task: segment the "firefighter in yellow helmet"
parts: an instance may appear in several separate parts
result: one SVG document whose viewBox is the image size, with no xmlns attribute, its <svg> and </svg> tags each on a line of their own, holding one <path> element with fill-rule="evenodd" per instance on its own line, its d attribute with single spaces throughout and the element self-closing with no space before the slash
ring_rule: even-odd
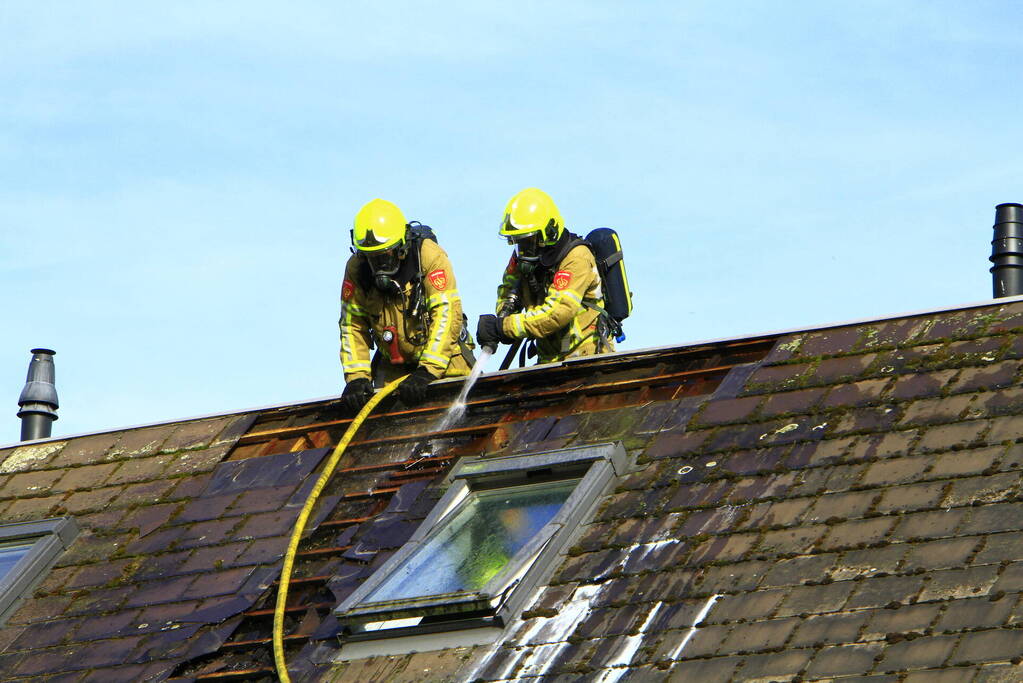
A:
<svg viewBox="0 0 1023 683">
<path fill-rule="evenodd" d="M 601 280 L 593 253 L 583 240 L 566 229 L 558 209 L 549 195 L 536 188 L 527 188 L 514 195 L 506 206 L 499 233 L 515 247 L 498 290 L 497 315 L 481 315 L 477 329 L 477 341 L 483 346 L 495 346 L 499 342 L 511 344 L 523 339 L 534 340 L 540 364 L 612 350 L 613 346 L 608 331 L 599 319 L 603 305 Z"/>
<path fill-rule="evenodd" d="M 361 208 L 355 218 L 352 232 L 353 254 L 347 264 L 341 290 L 340 353 L 346 384 L 342 397 L 349 408 L 357 412 L 374 393 L 373 385 L 380 386 L 406 373 L 412 374 L 397 388 L 402 401 L 409 406 L 420 403 L 426 398 L 426 386 L 434 379 L 468 374 L 473 363 L 472 344 L 466 332 L 460 299 L 450 261 L 429 227 L 407 222 L 399 208 L 386 200 L 374 199 Z"/>
</svg>

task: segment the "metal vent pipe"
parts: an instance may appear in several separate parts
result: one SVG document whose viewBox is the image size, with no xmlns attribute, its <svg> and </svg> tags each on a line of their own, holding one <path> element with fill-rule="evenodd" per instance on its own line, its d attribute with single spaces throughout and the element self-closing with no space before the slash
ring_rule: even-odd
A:
<svg viewBox="0 0 1023 683">
<path fill-rule="evenodd" d="M 1016 203 L 1006 203 L 997 205 L 992 244 L 992 254 L 989 259 L 994 265 L 990 268 L 993 278 L 993 297 L 998 298 L 1023 294 L 1023 205 Z"/>
<path fill-rule="evenodd" d="M 47 349 L 38 348 L 30 350 L 33 355 L 28 369 L 27 380 L 18 401 L 20 409 L 17 414 L 21 421 L 21 441 L 48 438 L 51 434 L 52 424 L 57 418 L 58 398 L 55 386 L 55 369 L 53 358 L 55 351 Z"/>
</svg>

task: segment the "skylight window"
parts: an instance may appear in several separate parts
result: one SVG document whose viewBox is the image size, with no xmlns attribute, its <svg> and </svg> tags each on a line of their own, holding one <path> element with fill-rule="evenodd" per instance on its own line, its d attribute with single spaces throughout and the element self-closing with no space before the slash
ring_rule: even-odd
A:
<svg viewBox="0 0 1023 683">
<path fill-rule="evenodd" d="M 588 517 L 615 474 L 624 471 L 625 451 L 618 443 L 499 458 L 478 458 L 458 463 L 450 476 L 447 491 L 411 539 L 335 611 L 345 628 L 348 641 L 410 636 L 439 631 L 464 630 L 486 631 L 495 638 L 508 615 L 520 610 L 530 588 L 545 578 L 581 521 Z M 415 647 L 427 649 L 421 641 Z"/>
<path fill-rule="evenodd" d="M 0 525 L 0 624 L 16 609 L 20 599 L 32 590 L 62 551 L 68 547 L 78 533 L 78 528 L 72 518 L 62 518 L 14 524 Z"/>
</svg>

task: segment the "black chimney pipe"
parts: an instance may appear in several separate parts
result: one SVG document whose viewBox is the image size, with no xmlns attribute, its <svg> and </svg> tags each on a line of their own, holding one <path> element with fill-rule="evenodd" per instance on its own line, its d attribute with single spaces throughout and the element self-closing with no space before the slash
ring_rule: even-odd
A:
<svg viewBox="0 0 1023 683">
<path fill-rule="evenodd" d="M 993 297 L 998 298 L 1023 294 L 1023 205 L 1015 203 L 1005 203 L 997 206 L 992 245 L 992 254 L 989 259 L 994 265 L 989 269 L 993 276 Z"/>
<path fill-rule="evenodd" d="M 55 386 L 55 367 L 52 358 L 56 351 L 40 348 L 30 350 L 33 356 L 30 362 L 26 382 L 18 401 L 20 409 L 17 415 L 22 420 L 21 429 L 21 441 L 37 439 L 48 438 L 51 434 L 52 424 L 57 418 L 58 398 Z"/>
</svg>

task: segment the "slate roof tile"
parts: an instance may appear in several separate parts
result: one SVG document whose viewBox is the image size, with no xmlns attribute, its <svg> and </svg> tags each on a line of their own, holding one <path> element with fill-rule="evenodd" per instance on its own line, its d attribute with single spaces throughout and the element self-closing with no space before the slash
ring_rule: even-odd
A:
<svg viewBox="0 0 1023 683">
<path fill-rule="evenodd" d="M 1023 532 L 1010 532 L 989 535 L 985 538 L 983 547 L 973 560 L 977 564 L 997 563 L 1023 560 Z"/>
<path fill-rule="evenodd" d="M 999 446 L 995 446 L 948 453 L 941 453 L 934 456 L 934 464 L 928 475 L 934 478 L 939 478 L 967 476 L 989 473 L 989 470 L 995 469 L 1004 456 L 1005 449 Z"/>
<path fill-rule="evenodd" d="M 77 592 L 69 594 L 76 597 L 63 613 L 66 616 L 82 616 L 115 611 L 124 604 L 126 599 L 133 592 L 133 587 L 120 586 L 109 588 L 105 587 L 97 588 L 81 594 Z"/>
<path fill-rule="evenodd" d="M 836 676 L 841 676 L 866 672 L 873 668 L 874 658 L 882 651 L 882 645 L 878 643 L 866 643 L 860 644 L 827 646 L 816 653 L 805 674 L 809 679 Z"/>
<path fill-rule="evenodd" d="M 239 564 L 258 564 L 276 561 L 282 557 L 286 549 L 287 543 L 287 539 L 280 537 L 273 537 L 269 538 L 259 539 L 248 544 L 246 549 L 236 558 L 235 562 Z"/>
<path fill-rule="evenodd" d="M 886 391 L 891 385 L 891 380 L 887 378 L 879 378 L 831 386 L 819 402 L 818 407 L 825 410 L 831 409 L 874 405 L 881 402 Z"/>
<path fill-rule="evenodd" d="M 63 585 L 66 589 L 75 589 L 84 587 L 105 585 L 121 577 L 134 563 L 130 560 L 125 559 L 119 560 L 112 560 L 108 560 L 89 565 L 70 567 L 64 567 L 63 570 L 70 570 L 75 572 L 74 576 L 64 580 Z"/>
<path fill-rule="evenodd" d="M 738 422 L 748 419 L 755 413 L 763 400 L 760 396 L 713 401 L 704 405 L 703 409 L 697 414 L 695 420 L 699 425 L 708 426 Z"/>
<path fill-rule="evenodd" d="M 27 649 L 45 648 L 62 644 L 68 635 L 83 622 L 77 619 L 59 619 L 52 621 L 45 621 L 32 624 L 23 630 L 16 640 L 11 643 L 9 647 L 11 651 Z"/>
<path fill-rule="evenodd" d="M 957 538 L 921 543 L 911 544 L 905 559 L 904 566 L 907 570 L 923 569 L 928 570 L 944 569 L 963 566 L 966 562 L 976 551 L 982 539 L 974 536 Z"/>
<path fill-rule="evenodd" d="M 221 519 L 227 510 L 239 496 L 239 492 L 232 492 L 224 495 L 208 496 L 197 498 L 186 504 L 183 508 L 174 518 L 175 523 L 205 522 Z"/>
<path fill-rule="evenodd" d="M 841 381 L 867 378 L 872 374 L 868 369 L 879 359 L 876 354 L 861 355 L 838 358 L 832 358 L 820 361 L 813 370 L 809 383 L 816 385 L 827 385 Z"/>
<path fill-rule="evenodd" d="M 785 365 L 763 366 L 752 374 L 746 383 L 745 395 L 790 390 L 801 386 L 812 371 L 812 363 L 794 363 Z"/>
<path fill-rule="evenodd" d="M 173 491 L 179 480 L 173 479 L 125 485 L 116 500 L 119 505 L 129 506 L 146 505 L 159 502 L 169 498 L 169 492 Z"/>
<path fill-rule="evenodd" d="M 720 657 L 722 658 L 692 660 L 675 663 L 671 670 L 669 679 L 670 683 L 684 683 L 690 681 L 699 681 L 709 683 L 726 683 L 731 680 L 736 669 L 744 659 L 740 657 Z"/>
<path fill-rule="evenodd" d="M 950 601 L 935 625 L 935 630 L 953 632 L 982 628 L 987 629 L 999 627 L 1005 624 L 1015 604 L 1015 600 L 1004 598 L 994 601 L 985 597 Z"/>
<path fill-rule="evenodd" d="M 946 661 L 958 643 L 958 636 L 926 636 L 911 640 L 903 640 L 889 645 L 885 648 L 882 659 L 878 665 L 878 669 L 884 671 L 939 667 Z"/>
<path fill-rule="evenodd" d="M 788 453 L 783 462 L 782 468 L 800 469 L 823 466 L 855 459 L 852 447 L 859 442 L 860 437 L 843 437 L 812 443 L 803 443 L 795 444 Z"/>
<path fill-rule="evenodd" d="M 972 421 L 931 427 L 924 430 L 921 439 L 916 445 L 915 452 L 939 451 L 964 448 L 971 445 L 978 445 L 982 444 L 981 438 L 990 427 L 991 423 L 985 420 Z"/>
<path fill-rule="evenodd" d="M 827 388 L 813 388 L 809 389 L 799 390 L 770 395 L 764 402 L 759 411 L 761 417 L 772 417 L 785 414 L 803 414 L 813 411 L 826 392 Z"/>
<path fill-rule="evenodd" d="M 866 462 L 862 464 L 842 465 L 829 468 L 826 472 L 827 476 L 822 493 L 833 492 L 841 492 L 848 491 L 855 487 L 859 486 L 869 466 Z"/>
<path fill-rule="evenodd" d="M 22 446 L 6 451 L 3 461 L 0 465 L 0 474 L 26 471 L 46 468 L 51 461 L 52 463 L 66 445 L 66 441 L 55 441 Z"/>
<path fill-rule="evenodd" d="M 900 421 L 899 426 L 915 426 L 945 423 L 954 421 L 964 415 L 968 414 L 971 405 L 977 397 L 972 393 L 958 396 L 943 398 L 920 399 L 910 403 L 904 412 Z"/>
<path fill-rule="evenodd" d="M 61 451 L 58 458 L 53 459 L 51 465 L 66 467 L 102 462 L 106 457 L 107 453 L 122 435 L 118 432 L 109 432 L 85 436 L 73 439 Z"/>
<path fill-rule="evenodd" d="M 882 577 L 868 577 L 856 582 L 856 588 L 845 607 L 847 609 L 880 608 L 894 603 L 911 604 L 924 586 L 926 580 L 921 576 L 886 576 Z"/>
<path fill-rule="evenodd" d="M 997 444 L 1005 442 L 1011 442 L 1023 436 L 1023 420 L 1018 416 L 1013 417 L 1004 417 L 996 418 L 990 421 L 991 427 L 990 431 L 985 436 L 985 442 L 993 444 Z"/>
<path fill-rule="evenodd" d="M 202 450 L 175 452 L 169 456 L 169 463 L 163 474 L 168 477 L 173 477 L 181 475 L 192 475 L 213 470 L 224 458 L 230 450 L 230 445 L 223 445 Z"/>
<path fill-rule="evenodd" d="M 892 533 L 892 540 L 914 542 L 920 539 L 931 539 L 949 537 L 955 534 L 956 529 L 962 525 L 969 512 L 964 509 L 946 509 L 929 512 L 913 513 L 902 516 L 899 524 Z"/>
<path fill-rule="evenodd" d="M 798 349 L 798 355 L 805 357 L 811 357 L 846 353 L 851 349 L 857 348 L 865 333 L 862 328 L 854 326 L 847 326 L 806 334 L 802 339 Z"/>
<path fill-rule="evenodd" d="M 158 456 L 121 461 L 116 469 L 105 482 L 109 484 L 127 484 L 153 480 L 158 478 L 167 465 L 172 460 L 171 456 Z"/>
<path fill-rule="evenodd" d="M 990 533 L 1015 530 L 1019 528 L 1020 515 L 1023 514 L 1023 503 L 1000 503 L 973 508 L 969 517 L 959 530 L 964 534 Z"/>
<path fill-rule="evenodd" d="M 140 610 L 124 610 L 105 615 L 102 619 L 98 619 L 93 615 L 85 615 L 77 622 L 78 628 L 74 633 L 74 639 L 78 641 L 84 641 L 107 638 L 123 635 L 134 635 L 140 633 L 137 627 Z"/>
<path fill-rule="evenodd" d="M 6 482 L 0 492 L 0 498 L 14 498 L 36 496 L 42 496 L 54 489 L 57 480 L 63 473 L 59 471 L 46 470 L 42 471 L 32 471 L 13 474 L 7 478 Z"/>
<path fill-rule="evenodd" d="M 898 521 L 887 517 L 880 517 L 871 519 L 844 522 L 833 525 L 827 534 L 818 545 L 819 549 L 826 551 L 876 545 L 883 541 L 895 526 Z"/>
<path fill-rule="evenodd" d="M 125 636 L 123 637 L 93 642 L 76 657 L 75 666 L 82 668 L 98 668 L 111 667 L 119 664 L 134 663 L 134 652 L 142 640 L 142 636 Z"/>
<path fill-rule="evenodd" d="M 925 586 L 919 597 L 920 601 L 967 598 L 987 595 L 997 580 L 999 572 L 999 567 L 990 565 L 984 565 L 962 569 L 948 569 L 934 572 L 929 575 L 930 580 Z"/>
<path fill-rule="evenodd" d="M 993 416 L 1017 414 L 1023 410 L 1023 387 L 1016 386 L 996 391 L 985 391 L 977 394 L 974 406 L 982 415 Z"/>
<path fill-rule="evenodd" d="M 799 671 L 802 671 L 813 656 L 813 650 L 787 650 L 783 652 L 750 656 L 745 659 L 740 674 L 745 679 L 751 681 L 769 681 L 797 675 Z"/>
<path fill-rule="evenodd" d="M 182 599 L 201 598 L 236 593 L 251 575 L 253 571 L 251 567 L 241 567 L 212 573 L 207 573 L 197 576 L 181 594 Z"/>
<path fill-rule="evenodd" d="M 1020 674 L 1019 665 L 1015 664 L 996 664 L 978 667 L 976 676 L 973 680 L 973 683 L 1011 683 L 1018 678 Z"/>
<path fill-rule="evenodd" d="M 124 508 L 118 508 L 108 507 L 108 508 L 82 514 L 76 518 L 80 527 L 96 530 L 99 529 L 109 533 L 130 531 L 132 529 L 127 526 L 126 519 L 129 511 Z"/>
<path fill-rule="evenodd" d="M 935 508 L 944 499 L 947 485 L 945 482 L 932 482 L 928 483 L 892 486 L 885 489 L 875 507 L 875 511 L 879 513 L 889 513 L 899 511 L 910 511 Z"/>
<path fill-rule="evenodd" d="M 798 499 L 794 501 L 787 501 L 790 505 L 794 503 L 800 503 L 813 506 L 811 510 L 804 516 L 795 515 L 779 516 L 779 520 L 787 520 L 790 524 L 802 521 L 808 523 L 825 522 L 831 520 L 842 520 L 862 517 L 872 509 L 880 496 L 875 490 L 860 491 L 825 494 L 815 499 Z M 831 536 L 835 536 L 838 530 L 833 528 Z M 781 502 L 774 505 L 782 505 Z"/>
<path fill-rule="evenodd" d="M 839 562 L 832 570 L 830 577 L 836 580 L 845 580 L 883 573 L 895 573 L 903 563 L 907 548 L 905 544 L 892 544 L 879 547 L 872 547 L 847 551 L 841 554 Z"/>
<path fill-rule="evenodd" d="M 697 627 L 681 652 L 687 658 L 694 658 L 712 656 L 718 651 L 722 643 L 727 637 L 732 628 L 732 625 L 710 625 Z M 669 651 L 676 649 L 689 634 L 686 630 L 670 634 L 665 639 L 666 644 L 674 641 L 669 647 Z"/>
<path fill-rule="evenodd" d="M 892 320 L 869 324 L 863 326 L 863 335 L 855 348 L 886 348 L 898 345 L 907 345 L 921 342 L 921 338 L 928 328 L 927 319 L 914 317 L 905 319 Z"/>
<path fill-rule="evenodd" d="M 201 604 L 200 600 L 186 600 L 177 602 L 163 603 L 145 603 L 139 616 L 136 631 L 140 633 L 146 633 L 167 628 L 173 628 L 175 624 L 195 613 Z M 183 584 L 185 579 L 180 580 Z"/>
<path fill-rule="evenodd" d="M 123 552 L 128 556 L 149 555 L 173 548 L 185 532 L 185 527 L 179 526 L 166 529 L 160 529 L 130 542 L 123 548 Z"/>
<path fill-rule="evenodd" d="M 699 449 L 707 439 L 710 432 L 706 431 L 698 431 L 696 432 L 663 432 L 653 437 L 651 444 L 644 453 L 644 459 L 679 458 L 688 455 Z"/>
<path fill-rule="evenodd" d="M 241 542 L 207 547 L 200 547 L 192 551 L 181 553 L 185 555 L 184 561 L 177 566 L 174 571 L 182 573 L 209 571 L 210 568 L 230 567 L 238 563 L 238 556 L 251 545 L 247 542 Z"/>
<path fill-rule="evenodd" d="M 80 534 L 75 543 L 56 560 L 55 566 L 60 567 L 74 564 L 89 563 L 107 561 L 123 551 L 125 546 L 131 538 L 131 534 L 112 534 L 101 531 L 86 529 Z"/>
<path fill-rule="evenodd" d="M 17 665 L 13 666 L 9 665 L 7 661 L 3 661 L 4 670 L 23 676 L 62 672 L 68 669 L 83 668 L 77 665 L 76 659 L 80 656 L 82 648 L 71 646 L 61 646 L 35 651 L 30 657 L 22 655 L 17 659 Z"/>
<path fill-rule="evenodd" d="M 1019 374 L 1020 364 L 1014 359 L 993 364 L 986 367 L 976 368 L 967 368 L 961 371 L 951 386 L 950 391 L 956 393 L 974 391 L 981 389 L 989 390 L 1009 387 L 1018 383 L 1017 379 Z"/>
<path fill-rule="evenodd" d="M 778 648 L 785 644 L 799 624 L 801 620 L 797 618 L 783 618 L 762 621 L 748 622 L 736 625 L 722 644 L 719 653 L 726 654 L 749 652 L 758 652 Z"/>
<path fill-rule="evenodd" d="M 265 513 L 248 516 L 246 520 L 237 531 L 236 538 L 242 539 L 261 538 L 271 536 L 281 536 L 289 533 L 298 514 L 298 510 L 287 510 L 281 512 Z"/>
<path fill-rule="evenodd" d="M 230 424 L 234 421 L 233 417 L 206 420 L 190 421 L 177 425 L 161 445 L 161 451 L 168 452 L 200 448 L 207 445 Z"/>
<path fill-rule="evenodd" d="M 143 607 L 164 602 L 172 602 L 184 599 L 183 594 L 196 578 L 193 574 L 179 577 L 139 583 L 135 591 L 125 602 L 126 607 Z"/>
<path fill-rule="evenodd" d="M 894 400 L 904 400 L 919 399 L 940 396 L 944 390 L 959 373 L 959 370 L 940 370 L 932 372 L 904 375 L 897 378 L 888 394 L 888 398 Z"/>
<path fill-rule="evenodd" d="M 998 502 L 1011 499 L 1019 493 L 1020 476 L 1016 473 L 1005 473 L 986 477 L 976 477 L 964 480 L 953 481 L 950 492 L 944 500 L 943 504 L 947 506 L 962 506 L 985 502 Z"/>
<path fill-rule="evenodd" d="M 60 505 L 64 511 L 75 515 L 90 512 L 103 510 L 118 498 L 125 488 L 118 486 L 108 487 L 71 493 L 61 501 Z"/>
<path fill-rule="evenodd" d="M 182 499 L 191 500 L 199 496 L 202 496 L 212 477 L 212 472 L 203 472 L 192 476 L 188 476 L 170 480 L 174 485 L 170 492 L 163 496 L 163 500 L 180 500 Z"/>
<path fill-rule="evenodd" d="M 217 545 L 242 538 L 234 532 L 238 526 L 245 523 L 246 517 L 227 517 L 229 518 L 184 525 L 181 534 L 175 542 L 175 549 L 187 549 L 213 545 Z"/>
<path fill-rule="evenodd" d="M 849 458 L 853 460 L 879 458 L 885 458 L 908 453 L 919 436 L 919 430 L 907 429 L 883 434 L 869 434 L 858 438 L 849 453 Z"/>
<path fill-rule="evenodd" d="M 752 620 L 765 619 L 773 616 L 778 607 L 788 594 L 788 590 L 758 590 L 748 595 L 724 595 L 716 603 L 706 619 L 706 623 L 721 623 L 735 621 L 741 619 Z M 702 607 L 704 601 L 700 600 L 697 604 Z M 691 623 L 686 623 L 681 626 L 691 626 Z"/>
<path fill-rule="evenodd" d="M 820 614 L 837 611 L 845 604 L 855 587 L 853 582 L 836 582 L 831 584 L 816 586 L 801 586 L 793 587 L 775 615 L 779 617 L 803 614 Z"/>
<path fill-rule="evenodd" d="M 701 568 L 698 581 L 699 592 L 749 591 L 758 586 L 769 565 L 767 562 L 759 560 L 750 560 L 737 563 L 717 565 Z M 685 592 L 679 592 L 678 595 L 685 595 Z"/>
<path fill-rule="evenodd" d="M 796 648 L 810 647 L 826 644 L 851 643 L 857 641 L 864 626 L 870 616 L 871 612 L 862 611 L 858 612 L 838 613 L 819 615 L 811 615 L 799 620 L 798 628 L 786 645 Z"/>
<path fill-rule="evenodd" d="M 71 581 L 73 576 L 79 571 L 79 566 L 65 566 L 52 568 L 35 589 L 35 593 L 40 595 L 52 593 L 58 591 Z"/>
<path fill-rule="evenodd" d="M 816 547 L 828 531 L 828 526 L 821 524 L 812 526 L 791 528 L 766 532 L 756 547 L 756 553 L 780 556 L 789 556 L 807 553 Z"/>
</svg>

